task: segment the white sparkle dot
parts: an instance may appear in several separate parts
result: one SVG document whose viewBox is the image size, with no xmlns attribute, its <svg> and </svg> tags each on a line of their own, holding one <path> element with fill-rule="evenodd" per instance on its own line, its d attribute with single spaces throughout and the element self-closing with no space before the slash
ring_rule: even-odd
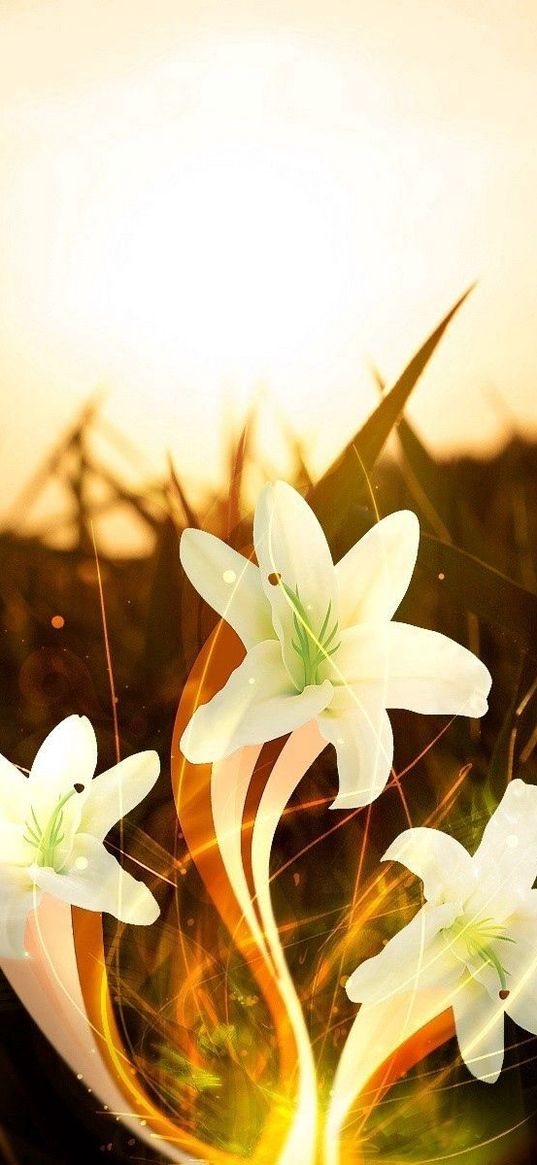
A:
<svg viewBox="0 0 537 1165">
<path fill-rule="evenodd" d="M 250 685 L 254 685 L 256 682 L 256 681 L 255 677 L 250 677 L 248 681 Z"/>
<path fill-rule="evenodd" d="M 342 745 L 346 742 L 345 741 L 343 737 L 339 737 L 336 739 L 336 743 L 340 745 Z"/>
<path fill-rule="evenodd" d="M 519 841 L 518 837 L 514 834 L 509 834 L 506 839 L 506 843 L 509 849 L 514 849 L 518 847 Z"/>
<path fill-rule="evenodd" d="M 237 577 L 235 572 L 233 570 L 229 569 L 223 572 L 223 579 L 225 583 L 231 585 L 235 582 Z"/>
<path fill-rule="evenodd" d="M 81 871 L 86 870 L 88 866 L 88 860 L 85 856 L 80 856 L 74 861 L 75 868 Z"/>
</svg>

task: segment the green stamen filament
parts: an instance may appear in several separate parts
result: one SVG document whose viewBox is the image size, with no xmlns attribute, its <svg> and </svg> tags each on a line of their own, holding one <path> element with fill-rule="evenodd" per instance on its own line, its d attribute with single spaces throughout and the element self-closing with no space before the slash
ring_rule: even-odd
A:
<svg viewBox="0 0 537 1165">
<path fill-rule="evenodd" d="M 492 919 L 486 918 L 477 921 L 469 922 L 463 916 L 452 924 L 446 931 L 455 941 L 462 940 L 466 949 L 466 953 L 470 960 L 480 959 L 483 965 L 490 965 L 497 974 L 500 985 L 500 996 L 505 999 L 509 993 L 507 982 L 508 973 L 493 946 L 497 942 L 514 942 L 515 940 L 505 934 L 503 927 L 493 924 Z"/>
<path fill-rule="evenodd" d="M 52 812 L 46 825 L 42 828 L 32 806 L 30 810 L 30 816 L 25 823 L 25 829 L 24 840 L 36 850 L 36 865 L 55 868 L 54 859 L 57 848 L 64 839 L 65 835 L 62 831 L 63 823 L 63 810 L 65 805 L 78 790 L 74 787 L 63 796 L 59 798 L 58 803 Z"/>
<path fill-rule="evenodd" d="M 296 636 L 292 640 L 292 646 L 302 662 L 303 668 L 303 688 L 318 683 L 318 670 L 321 663 L 333 655 L 339 648 L 340 642 L 334 643 L 338 630 L 338 623 L 337 618 L 330 627 L 332 604 L 330 599 L 318 636 L 315 634 L 310 624 L 309 615 L 300 598 L 297 585 L 294 592 L 278 575 L 278 582 L 284 591 L 293 609 L 293 622 Z"/>
</svg>

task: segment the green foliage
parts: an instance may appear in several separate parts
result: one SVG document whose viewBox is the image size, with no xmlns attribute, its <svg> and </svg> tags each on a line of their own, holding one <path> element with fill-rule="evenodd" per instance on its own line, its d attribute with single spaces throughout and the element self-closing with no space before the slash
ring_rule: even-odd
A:
<svg viewBox="0 0 537 1165">
<path fill-rule="evenodd" d="M 236 1053 L 238 1044 L 238 1035 L 235 1027 L 231 1024 L 218 1024 L 210 1031 L 206 1025 L 202 1025 L 197 1035 L 197 1042 L 200 1049 L 206 1055 L 220 1058 L 229 1056 L 231 1052 Z"/>
<path fill-rule="evenodd" d="M 168 1046 L 160 1050 L 160 1065 L 173 1081 L 174 1089 L 188 1088 L 200 1093 L 220 1088 L 222 1082 L 220 1076 L 205 1067 L 194 1064 L 183 1055 L 172 1047 Z"/>
<path fill-rule="evenodd" d="M 470 293 L 471 287 L 457 302 L 412 359 L 391 390 L 383 398 L 377 408 L 308 495 L 308 500 L 319 518 L 332 548 L 337 545 L 337 558 L 341 557 L 356 539 L 356 527 L 353 520 L 356 499 L 367 493 L 367 475 L 373 468 L 392 430 L 397 424 L 417 382 L 432 356 L 452 319 Z"/>
</svg>

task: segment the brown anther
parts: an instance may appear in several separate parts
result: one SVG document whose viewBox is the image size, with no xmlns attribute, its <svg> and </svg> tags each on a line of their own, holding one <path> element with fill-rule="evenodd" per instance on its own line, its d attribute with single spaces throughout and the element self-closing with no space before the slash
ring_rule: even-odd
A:
<svg viewBox="0 0 537 1165">
<path fill-rule="evenodd" d="M 268 582 L 273 586 L 277 586 L 281 579 L 281 574 L 274 572 L 268 575 Z"/>
<path fill-rule="evenodd" d="M 511 992 L 507 989 L 501 989 L 499 993 L 499 998 L 503 1000 L 507 999 L 510 993 Z"/>
<path fill-rule="evenodd" d="M 81 793 L 83 792 L 85 787 L 84 784 L 80 783 L 75 783 L 74 785 L 74 789 L 77 793 Z"/>
</svg>

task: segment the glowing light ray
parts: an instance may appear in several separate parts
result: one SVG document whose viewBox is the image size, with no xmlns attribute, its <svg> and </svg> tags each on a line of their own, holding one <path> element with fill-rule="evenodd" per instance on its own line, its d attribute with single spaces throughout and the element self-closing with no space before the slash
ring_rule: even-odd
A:
<svg viewBox="0 0 537 1165">
<path fill-rule="evenodd" d="M 412 880 L 412 876 L 403 872 L 391 879 L 387 878 L 385 870 L 381 867 L 378 873 L 369 881 L 352 908 L 349 918 L 341 922 L 338 929 L 342 929 L 346 925 L 349 930 L 358 928 L 366 923 L 372 916 L 379 917 L 379 908 L 397 888 Z M 423 822 L 424 826 L 438 826 L 445 818 L 451 807 L 455 795 L 471 769 L 471 765 L 464 765 L 460 771 L 457 778 L 438 806 Z M 410 765 L 404 772 L 409 772 Z M 344 819 L 340 824 L 346 824 Z"/>
<path fill-rule="evenodd" d="M 344 962 L 352 935 L 348 929 L 340 947 L 339 968 L 335 980 L 335 984 L 320 1050 L 320 1055 L 322 1056 L 330 1030 L 335 1009 Z M 367 808 L 365 827 L 363 833 L 357 870 L 353 890 L 353 895 L 350 908 L 350 916 L 352 917 L 355 907 L 361 882 L 363 866 L 367 847 L 371 818 L 371 804 Z"/>
<path fill-rule="evenodd" d="M 263 956 L 272 970 L 270 954 L 258 921 L 244 868 L 242 852 L 243 821 L 248 791 L 257 759 L 261 751 L 259 746 L 244 747 L 232 756 L 213 765 L 211 781 L 211 800 L 215 832 L 221 856 L 232 888 L 245 920 L 248 924 Z"/>
<path fill-rule="evenodd" d="M 267 778 L 254 818 L 250 846 L 252 887 L 248 882 L 248 863 L 244 852 L 247 800 L 260 748 L 246 747 L 213 766 L 210 781 L 210 796 L 215 835 L 226 874 L 237 903 L 270 973 L 274 977 L 296 1046 L 296 1067 L 297 1079 L 295 1109 L 291 1125 L 280 1153 L 272 1159 L 280 1165 L 294 1165 L 297 1158 L 306 1165 L 315 1161 L 317 1142 L 317 1083 L 310 1039 L 298 997 L 288 969 L 272 907 L 270 891 L 270 858 L 275 832 L 293 792 L 307 770 L 326 745 L 315 724 L 310 724 L 292 734 L 283 748 Z M 201 680 L 194 699 L 195 704 L 208 696 L 202 690 L 209 677 L 208 662 L 216 663 L 215 642 L 207 648 L 207 657 L 198 659 L 198 674 Z M 180 811 L 181 824 L 185 825 L 184 811 Z M 177 724 L 174 738 L 179 739 Z"/>
<path fill-rule="evenodd" d="M 296 1039 L 298 1055 L 298 1082 L 296 1111 L 292 1127 L 283 1150 L 278 1159 L 278 1165 L 294 1165 L 298 1159 L 305 1165 L 313 1165 L 316 1158 L 317 1132 L 317 1094 L 316 1071 L 310 1041 L 301 1006 L 288 969 L 273 912 L 270 891 L 270 857 L 276 830 L 286 805 L 302 777 L 326 745 L 315 724 L 311 723 L 294 732 L 284 747 L 274 767 L 259 804 L 252 836 L 252 871 L 259 909 L 267 942 L 277 970 L 279 984 Z"/>
<path fill-rule="evenodd" d="M 137 1085 L 128 1074 L 128 1068 L 118 1049 L 114 1049 L 116 1058 L 114 1075 L 108 1068 L 103 1058 L 103 1040 L 108 1035 L 111 1048 L 114 1044 L 111 1031 L 107 1033 L 93 1022 L 88 1012 L 80 976 L 73 930 L 72 914 L 69 905 L 45 895 L 28 925 L 26 944 L 30 957 L 23 959 L 1 959 L 0 964 L 3 972 L 26 1009 L 54 1048 L 83 1082 L 84 1086 L 113 1114 L 120 1113 L 122 1122 L 142 1141 L 154 1146 L 151 1116 L 158 1116 L 154 1127 L 165 1131 L 169 1122 L 151 1111 L 151 1106 L 140 1089 L 137 1102 L 133 1103 Z M 163 1153 L 168 1160 L 188 1165 L 194 1160 L 177 1147 L 165 1143 Z M 106 976 L 103 968 L 102 985 L 108 999 Z M 117 1076 L 128 1084 L 128 1090 L 119 1086 Z"/>
<path fill-rule="evenodd" d="M 418 981 L 424 952 L 422 948 L 419 954 L 412 992 L 389 997 L 375 1005 L 362 1004 L 343 1049 L 336 1073 L 325 1131 L 325 1165 L 340 1165 L 340 1141 L 343 1127 L 350 1110 L 366 1083 L 385 1061 L 422 1028 L 440 1017 L 445 1010 L 450 1011 L 454 996 L 464 990 L 466 983 L 472 979 L 471 973 L 454 990 L 420 990 Z M 499 1015 L 506 1011 L 502 1003 L 491 1011 L 489 1019 L 482 1024 L 467 1047 L 467 1055 L 493 1027 Z M 537 971 L 537 954 L 508 994 L 515 1001 Z M 455 1032 L 454 1021 L 447 1021 L 445 1039 Z M 474 1063 L 488 1058 L 487 1054 L 472 1057 Z M 370 1060 L 369 1051 L 374 1046 L 374 1059 Z"/>
<path fill-rule="evenodd" d="M 380 1109 L 392 1105 L 396 1105 L 396 1112 L 389 1115 L 376 1126 L 377 1132 L 386 1133 L 403 1115 L 416 1107 L 415 1098 L 407 1098 L 402 1104 L 400 1099 L 393 1098 L 379 1099 L 379 1088 L 373 1088 L 367 1092 L 361 1092 L 362 1099 L 366 1098 L 369 1092 L 375 1098 L 365 1111 L 365 1115 L 360 1120 L 359 1128 L 362 1129 L 372 1108 Z M 417 1075 L 423 1086 L 423 1096 L 433 1088 L 436 1094 L 447 1091 L 452 1092 L 472 1086 L 474 1080 L 470 1077 L 453 1083 L 445 1084 L 452 1070 L 452 1066 L 448 1065 L 439 1073 L 437 1069 L 422 1071 Z M 503 1073 L 517 1071 L 525 1064 L 534 1063 L 537 1057 L 527 1057 L 515 1063 L 503 1068 Z M 513 1041 L 509 1046 L 509 1050 L 515 1050 L 530 1042 L 530 1040 Z M 362 1149 L 372 1137 L 373 1132 L 368 1137 L 364 1137 L 361 1142 Z M 502 1135 L 508 1135 L 511 1130 L 507 1129 Z M 428 1050 L 433 1050 L 432 1043 Z M 415 1056 L 413 1062 L 418 1062 Z M 436 1045 L 441 1042 L 438 1038 Z M 427 1080 L 427 1084 L 422 1083 Z"/>
<path fill-rule="evenodd" d="M 300 1004 L 285 960 L 279 932 L 273 913 L 270 892 L 270 857 L 276 829 L 291 796 L 304 774 L 326 745 L 315 725 L 309 725 L 292 735 L 275 764 L 259 804 L 253 827 L 251 849 L 253 883 L 263 929 L 259 925 L 245 871 L 242 853 L 243 820 L 247 795 L 260 747 L 247 747 L 213 766 L 211 781 L 211 800 L 216 836 L 224 865 L 241 910 L 270 969 L 275 968 L 278 985 L 296 1041 L 298 1057 L 298 1076 L 296 1110 L 292 1126 L 278 1160 L 278 1165 L 294 1165 L 298 1151 L 304 1165 L 315 1160 L 317 1133 L 316 1111 L 317 1105 L 316 1076 L 310 1041 Z"/>
<path fill-rule="evenodd" d="M 103 583 L 94 525 L 90 520 L 90 527 L 95 563 L 104 648 L 109 687 L 114 737 L 116 764 L 121 762 L 121 747 L 118 712 L 118 702 L 112 658 Z M 123 930 L 118 920 L 116 927 L 116 939 L 113 946 L 116 974 L 118 982 L 120 978 L 120 937 Z M 128 1029 L 124 1016 L 121 998 L 119 996 L 118 1003 L 123 1038 L 130 1053 L 134 1055 L 134 1050 L 129 1037 Z M 119 790 L 119 843 L 122 853 L 124 844 L 123 805 L 123 790 L 120 783 Z M 121 914 L 122 894 L 122 882 L 120 881 L 118 891 L 118 913 Z"/>
<path fill-rule="evenodd" d="M 286 966 L 271 909 L 267 873 L 266 891 L 270 903 L 261 911 L 258 886 L 254 881 L 248 853 L 258 814 L 254 813 L 254 825 L 252 830 L 249 809 L 249 794 L 255 791 L 254 777 L 262 776 L 269 786 L 272 780 L 270 767 L 257 764 L 260 748 L 245 748 L 214 767 L 190 764 L 180 755 L 179 744 L 184 726 L 198 704 L 203 702 L 226 681 L 228 674 L 239 663 L 237 637 L 221 622 L 198 657 L 184 691 L 174 729 L 172 751 L 172 774 L 180 826 L 199 872 L 238 950 L 259 985 L 275 1025 L 280 1058 L 279 1077 L 283 1103 L 270 1113 L 251 1159 L 260 1165 L 286 1165 L 298 1158 L 308 1165 L 310 1159 L 303 1156 L 304 1142 L 299 1143 L 296 1130 L 304 1108 L 303 1096 L 307 1094 L 309 1119 L 311 1120 L 311 1101 L 316 1095 L 314 1076 L 312 1086 L 311 1071 L 305 1088 L 302 1063 L 311 1053 L 299 1002 Z M 293 777 L 292 789 L 305 773 L 303 757 Z M 291 792 L 289 788 L 276 815 L 275 829 Z M 239 778 L 231 796 L 229 782 L 235 783 Z M 324 743 L 319 740 L 316 747 L 318 752 Z M 298 1066 L 298 1080 L 295 1086 L 294 1076 Z M 293 1155 L 288 1147 L 290 1136 Z"/>
<path fill-rule="evenodd" d="M 475 1143 L 471 1148 L 475 1151 L 495 1143 L 505 1137 L 511 1135 L 526 1124 L 532 1121 L 537 1113 L 536 1109 L 522 1119 L 499 1133 Z M 433 1157 L 423 1158 L 416 1162 L 415 1165 L 436 1165 L 436 1163 L 443 1162 L 459 1158 L 468 1153 L 468 1148 L 463 1148 L 458 1150 Z"/>
<path fill-rule="evenodd" d="M 342 1051 L 336 1072 L 324 1131 L 324 1165 L 339 1165 L 342 1160 L 341 1147 L 342 1132 L 351 1108 L 358 1096 L 379 1070 L 386 1066 L 383 1088 L 394 1078 L 392 1065 L 386 1064 L 392 1056 L 431 1022 L 442 1017 L 448 1003 L 443 991 L 431 990 L 391 998 L 386 1003 L 361 1006 Z M 447 1019 L 434 1043 L 444 1042 L 453 1031 L 453 1023 Z M 430 1048 L 420 1049 L 418 1059 Z M 374 1098 L 369 1105 L 369 1111 L 375 1102 Z M 409 1064 L 405 1064 L 402 1070 L 406 1071 Z"/>
<path fill-rule="evenodd" d="M 349 932 L 366 923 L 373 914 L 377 920 L 393 912 L 380 910 L 380 906 L 393 891 L 405 881 L 410 879 L 402 874 L 387 883 L 385 872 L 381 870 L 366 886 L 358 899 L 349 903 L 349 914 L 345 914 L 321 950 L 332 941 L 336 932 L 343 929 Z M 277 878 L 306 853 L 343 827 L 347 826 L 353 819 L 367 810 L 368 806 L 362 806 L 345 814 L 332 826 L 310 842 L 278 868 L 271 876 L 271 881 Z M 436 810 L 425 819 L 424 825 L 437 825 L 442 821 L 450 809 L 456 794 L 471 768 L 469 764 L 461 768 L 456 780 L 448 790 Z M 397 787 L 399 779 L 411 770 L 417 760 L 397 775 L 393 772 L 387 788 Z M 312 1000 L 316 993 L 318 976 L 317 971 L 312 987 L 311 994 Z M 374 891 L 378 895 L 367 907 L 363 906 L 366 899 L 372 895 Z M 362 907 L 358 923 L 353 920 L 359 907 Z M 332 799 L 328 797 L 312 804 L 326 804 Z M 342 941 L 342 945 L 348 945 L 346 936 Z M 380 882 L 386 882 L 384 889 L 380 888 Z M 428 751 L 432 745 L 428 745 L 424 752 Z M 447 730 L 443 729 L 439 736 Z M 302 809 L 310 807 L 306 804 Z M 331 1025 L 330 1030 L 337 1026 Z"/>
</svg>

